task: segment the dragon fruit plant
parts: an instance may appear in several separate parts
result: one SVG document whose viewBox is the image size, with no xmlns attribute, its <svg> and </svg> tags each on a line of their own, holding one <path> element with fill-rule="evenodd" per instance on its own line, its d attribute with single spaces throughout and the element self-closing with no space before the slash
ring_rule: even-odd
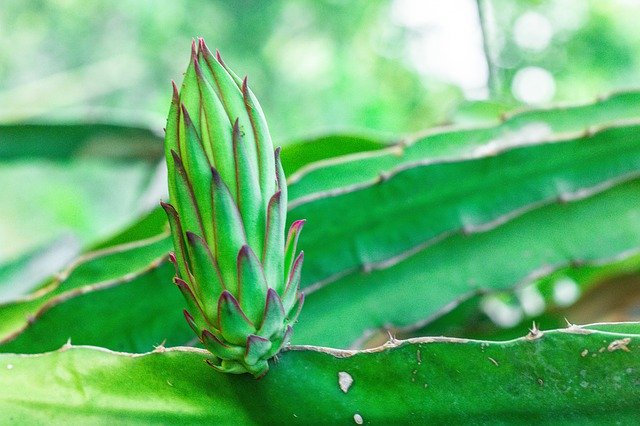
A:
<svg viewBox="0 0 640 426">
<path fill-rule="evenodd" d="M 299 290 L 303 253 L 296 256 L 296 243 L 304 221 L 293 222 L 285 242 L 285 226 L 287 206 L 287 188 L 278 149 L 274 151 L 264 114 L 245 78 L 241 80 L 225 65 L 218 52 L 214 57 L 202 38 L 192 44 L 191 60 L 179 93 L 176 84 L 166 126 L 165 150 L 168 173 L 170 203 L 161 203 L 169 219 L 175 251 L 170 256 L 176 271 L 174 281 L 186 300 L 185 318 L 204 346 L 216 357 L 214 362 L 208 361 L 218 371 L 230 373 L 250 373 L 259 378 L 269 370 L 267 360 L 274 356 L 287 342 L 303 302 L 303 295 Z"/>
<path fill-rule="evenodd" d="M 475 128 L 446 127 L 399 139 L 367 137 L 364 145 L 348 133 L 287 145 L 281 159 L 274 151 L 262 110 L 244 80 L 239 79 L 198 39 L 180 91 L 175 87 L 165 134 L 170 203 L 159 206 L 116 235 L 98 243 L 58 273 L 40 283 L 22 284 L 42 254 L 0 268 L 0 361 L 0 424 L 430 424 L 435 423 L 640 424 L 640 322 L 564 325 L 583 311 L 599 311 L 587 301 L 606 292 L 631 300 L 640 268 L 640 91 L 622 92 L 585 104 L 518 111 L 491 125 Z M 90 135 L 84 145 L 110 144 L 116 137 L 144 152 L 163 143 L 147 128 L 150 143 L 140 139 L 142 129 L 118 126 L 91 126 L 0 124 L 0 154 L 33 153 L 46 140 L 61 158 L 72 152 L 88 155 L 73 138 L 74 132 Z M 306 218 L 314 227 L 299 237 L 307 255 L 305 273 L 301 280 L 302 255 L 295 250 L 303 221 L 284 221 L 287 211 L 291 218 Z M 185 318 L 206 349 L 192 347 L 193 337 L 180 314 L 185 305 L 171 278 L 187 300 Z M 307 298 L 291 344 L 280 353 L 277 365 L 272 359 L 286 344 L 303 302 L 302 289 Z M 508 316 L 524 322 L 510 331 L 490 324 Z M 615 315 L 634 315 L 627 300 L 616 307 Z M 565 306 L 567 289 L 582 298 L 572 307 Z"/>
</svg>

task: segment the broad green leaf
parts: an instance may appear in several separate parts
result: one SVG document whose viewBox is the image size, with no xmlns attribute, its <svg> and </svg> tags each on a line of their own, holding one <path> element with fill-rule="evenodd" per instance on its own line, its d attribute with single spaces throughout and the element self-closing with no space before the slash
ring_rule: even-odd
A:
<svg viewBox="0 0 640 426">
<path fill-rule="evenodd" d="M 532 327 L 534 321 L 539 327 L 548 328 L 563 326 L 569 321 L 576 323 L 584 322 L 585 315 L 576 315 L 586 301 L 582 296 L 589 298 L 598 297 L 601 287 L 607 286 L 615 289 L 614 293 L 627 298 L 633 296 L 627 293 L 630 286 L 623 286 L 625 277 L 637 277 L 640 272 L 640 253 L 610 262 L 590 262 L 569 265 L 528 284 L 509 291 L 488 296 L 478 295 L 450 305 L 451 310 L 444 315 L 420 327 L 410 327 L 404 330 L 390 330 L 399 338 L 406 338 L 429 335 L 443 335 L 454 337 L 481 339 L 510 339 L 522 334 Z M 505 328 L 496 326 L 496 322 L 489 317 L 487 310 L 491 305 L 486 304 L 487 299 L 501 300 L 506 308 L 494 309 L 493 315 L 500 317 L 509 309 L 510 317 L 519 316 L 520 320 L 517 325 Z M 600 313 L 589 310 L 586 314 L 591 321 L 609 321 L 609 317 L 596 317 Z M 597 300 L 599 306 L 610 301 Z M 387 337 L 387 333 L 381 332 L 380 336 Z M 603 306 L 604 313 L 607 308 Z"/>
<path fill-rule="evenodd" d="M 127 282 L 141 275 L 152 282 L 157 279 L 146 274 L 158 266 L 171 248 L 171 241 L 164 233 L 150 239 L 88 253 L 78 259 L 59 274 L 44 283 L 38 291 L 27 297 L 8 303 L 0 304 L 0 343 L 11 340 L 38 318 L 54 306 L 67 300 L 97 289 L 108 288 Z M 67 323 L 64 321 L 65 326 L 57 325 L 64 334 Z M 122 313 L 125 315 L 129 306 L 122 306 Z M 32 345 L 39 345 L 45 342 L 32 341 Z M 141 299 L 138 303 L 145 304 L 148 299 Z M 82 322 L 76 325 L 81 326 L 89 325 Z M 110 309 L 114 309 L 118 305 L 112 304 Z M 97 317 L 93 320 L 99 321 L 101 317 Z M 166 283 L 171 283 L 170 276 Z M 153 292 L 146 296 L 153 297 Z M 153 303 L 160 303 L 155 299 Z"/>
<path fill-rule="evenodd" d="M 66 346 L 58 351 L 39 355 L 0 354 L 0 411 L 8 422 L 59 424 L 326 424 L 404 424 L 533 423 L 540 424 L 639 423 L 640 385 L 640 327 L 637 323 L 620 327 L 614 324 L 551 331 L 507 342 L 470 341 L 446 338 L 427 338 L 393 342 L 369 352 L 340 351 L 314 347 L 299 347 L 283 352 L 263 379 L 257 381 L 248 375 L 236 376 L 217 373 L 202 361 L 211 355 L 204 351 L 190 348 L 159 349 L 144 355 L 117 353 L 98 348 Z"/>
<path fill-rule="evenodd" d="M 430 129 L 425 135 L 407 139 L 397 144 L 372 152 L 340 157 L 328 162 L 321 162 L 311 165 L 290 176 L 290 198 L 317 197 L 319 193 L 329 193 L 344 187 L 371 183 L 386 175 L 399 166 L 427 160 L 431 161 L 455 158 L 462 156 L 471 157 L 484 154 L 479 147 L 486 145 L 497 148 L 525 144 L 546 139 L 552 139 L 566 133 L 581 132 L 588 128 L 610 125 L 621 120 L 640 119 L 640 92 L 625 92 L 613 95 L 588 105 L 527 110 L 506 116 L 500 125 L 492 127 L 463 129 L 453 128 Z"/>
<path fill-rule="evenodd" d="M 383 265 L 382 269 L 359 271 L 318 287 L 308 294 L 293 339 L 294 343 L 308 343 L 341 347 L 347 346 L 375 329 L 387 326 L 405 327 L 439 314 L 452 302 L 472 295 L 481 290 L 504 290 L 575 262 L 611 259 L 637 249 L 640 236 L 640 180 L 636 179 L 614 187 L 591 197 L 571 202 L 552 202 L 513 219 L 493 229 L 478 229 L 472 233 L 455 233 L 439 242 L 418 251 L 408 253 L 396 263 Z"/>
<path fill-rule="evenodd" d="M 373 183 L 341 190 L 331 195 L 308 200 L 294 199 L 290 202 L 289 220 L 306 219 L 307 225 L 300 237 L 299 247 L 307 253 L 302 287 L 312 288 L 319 283 L 361 270 L 381 267 L 412 250 L 417 250 L 457 233 L 467 233 L 496 225 L 522 213 L 557 199 L 571 198 L 585 189 L 601 185 L 609 185 L 632 174 L 640 173 L 640 124 L 602 129 L 597 132 L 559 140 L 497 150 L 487 145 L 483 146 L 483 155 L 478 158 L 461 158 L 437 161 L 401 168 Z"/>
<path fill-rule="evenodd" d="M 337 133 L 291 142 L 286 144 L 281 153 L 281 158 L 285 173 L 289 176 L 298 171 L 305 166 L 312 163 L 345 155 L 378 150 L 387 147 L 392 143 L 390 138 L 377 135 L 343 134 Z"/>
<path fill-rule="evenodd" d="M 513 108 L 513 104 L 487 100 L 479 100 L 475 101 L 466 101 L 459 105 L 450 120 L 455 126 L 466 127 L 472 126 L 477 127 L 485 125 L 498 125 L 507 115 Z"/>
<path fill-rule="evenodd" d="M 0 124 L 0 157 L 3 161 L 10 160 L 39 158 L 66 162 L 72 159 L 101 159 L 125 161 L 144 161 L 154 165 L 162 158 L 163 153 L 162 142 L 164 136 L 145 127 L 99 123 L 84 123 L 72 124 L 50 123 L 24 123 L 20 124 Z"/>
<path fill-rule="evenodd" d="M 82 288 L 83 294 L 63 293 L 61 297 L 67 300 L 52 299 L 51 305 L 45 305 L 34 314 L 34 322 L 15 339 L 1 346 L 1 352 L 28 353 L 46 352 L 57 349 L 69 339 L 74 343 L 107 347 L 114 350 L 137 352 L 146 352 L 161 344 L 172 346 L 187 344 L 194 337 L 183 316 L 184 301 L 177 288 L 172 284 L 173 266 L 167 262 L 151 267 L 142 275 L 117 282 L 97 284 L 98 289 Z"/>
<path fill-rule="evenodd" d="M 164 232 L 168 232 L 168 226 L 166 213 L 159 207 L 157 207 L 136 220 L 128 226 L 115 234 L 93 245 L 90 250 L 97 250 L 142 240 L 154 237 Z"/>
</svg>

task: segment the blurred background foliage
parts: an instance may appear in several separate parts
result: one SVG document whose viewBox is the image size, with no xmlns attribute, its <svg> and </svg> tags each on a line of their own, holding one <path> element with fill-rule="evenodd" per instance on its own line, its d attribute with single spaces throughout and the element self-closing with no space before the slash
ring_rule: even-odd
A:
<svg viewBox="0 0 640 426">
<path fill-rule="evenodd" d="M 193 37 L 204 36 L 209 46 L 218 48 L 229 65 L 248 78 L 266 113 L 276 145 L 340 130 L 354 135 L 373 133 L 390 140 L 440 124 L 478 125 L 496 122 L 503 112 L 530 105 L 545 105 L 551 102 L 585 103 L 611 91 L 640 87 L 640 1 L 532 0 L 524 1 L 490 0 L 186 0 L 182 1 L 138 0 L 91 1 L 79 0 L 2 0 L 0 7 L 0 123 L 83 122 L 118 123 L 151 129 L 151 133 L 134 136 L 141 146 L 160 139 L 170 96 L 170 79 L 180 82 L 188 59 L 188 47 Z M 17 155 L 6 139 L 0 141 L 0 184 L 4 190 L 0 215 L 0 280 L 34 284 L 72 259 L 85 247 L 118 229 L 157 202 L 164 187 L 164 176 L 149 155 L 122 159 L 83 150 L 56 155 L 57 140 L 69 140 L 72 131 L 24 142 L 22 154 Z M 497 313 L 518 302 L 515 294 L 471 300 L 470 309 L 475 312 L 489 300 L 493 305 L 483 311 Z M 470 315 L 466 330 L 439 329 L 437 322 L 423 333 L 486 335 L 482 320 Z M 554 317 L 559 323 L 566 314 L 560 309 Z M 107 132 L 103 136 L 103 146 L 111 146 Z M 501 323 L 497 319 L 483 316 L 484 322 Z"/>
<path fill-rule="evenodd" d="M 334 129 L 372 129 L 396 134 L 417 131 L 433 125 L 463 119 L 474 112 L 473 102 L 491 100 L 509 107 L 522 103 L 546 103 L 550 101 L 586 101 L 611 90 L 637 86 L 640 51 L 640 3 L 634 1 L 534 0 L 516 2 L 501 0 L 455 0 L 446 2 L 414 0 L 233 0 L 189 0 L 181 1 L 125 0 L 88 2 L 81 0 L 3 0 L 0 10 L 0 117 L 5 120 L 47 117 L 105 117 L 149 121 L 161 126 L 170 96 L 169 79 L 179 80 L 188 58 L 184 51 L 193 36 L 202 36 L 221 51 L 226 61 L 249 78 L 267 113 L 275 140 L 281 142 Z"/>
</svg>

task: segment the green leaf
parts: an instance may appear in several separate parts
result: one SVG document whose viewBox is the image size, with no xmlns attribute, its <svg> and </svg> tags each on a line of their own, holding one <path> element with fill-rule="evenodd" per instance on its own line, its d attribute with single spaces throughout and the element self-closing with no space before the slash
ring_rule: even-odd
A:
<svg viewBox="0 0 640 426">
<path fill-rule="evenodd" d="M 97 348 L 65 346 L 59 351 L 33 356 L 0 354 L 0 410 L 9 422 L 60 424 L 93 424 L 97 423 L 160 424 L 353 424 L 356 419 L 369 423 L 427 424 L 510 423 L 562 424 L 609 423 L 614 419 L 633 424 L 639 421 L 640 327 L 637 323 L 620 328 L 616 324 L 544 332 L 536 338 L 526 338 L 505 342 L 468 341 L 459 339 L 429 338 L 393 342 L 374 351 L 356 352 L 309 347 L 293 349 L 282 353 L 264 378 L 256 380 L 248 375 L 236 376 L 216 373 L 202 361 L 211 357 L 206 351 L 188 348 L 162 349 L 143 355 L 116 353 Z"/>
<path fill-rule="evenodd" d="M 640 232 L 640 180 L 636 179 L 619 185 L 588 198 L 570 202 L 551 202 L 496 227 L 478 228 L 473 232 L 453 234 L 436 243 L 415 251 L 410 251 L 393 263 L 383 264 L 369 270 L 349 274 L 333 282 L 320 285 L 309 291 L 294 336 L 294 342 L 342 347 L 350 345 L 359 338 L 363 338 L 373 330 L 386 326 L 408 327 L 444 312 L 451 302 L 466 298 L 482 290 L 504 290 L 575 262 L 618 258 L 622 254 L 637 251 Z"/>
<path fill-rule="evenodd" d="M 67 292 L 51 301 L 32 314 L 27 311 L 26 315 L 33 315 L 33 322 L 14 339 L 2 345 L 1 352 L 32 353 L 55 350 L 70 338 L 74 343 L 104 346 L 116 350 L 138 352 L 145 352 L 163 343 L 169 346 L 183 345 L 193 340 L 194 336 L 183 317 L 182 310 L 185 306 L 184 299 L 171 280 L 173 273 L 173 266 L 167 262 L 149 268 L 144 274 L 120 281 L 92 287 L 84 286 L 75 293 Z M 9 313 L 3 308 L 1 312 L 3 329 L 10 325 L 5 319 Z M 20 320 L 24 321 L 25 316 L 19 316 Z"/>
<path fill-rule="evenodd" d="M 390 175 L 383 176 L 375 182 L 360 186 L 344 188 L 328 196 L 290 201 L 289 219 L 305 218 L 308 224 L 298 244 L 307 256 L 302 287 L 310 287 L 346 274 L 378 267 L 412 250 L 418 250 L 457 233 L 466 233 L 487 227 L 493 227 L 522 213 L 558 199 L 571 198 L 585 189 L 601 185 L 610 185 L 640 171 L 640 124 L 602 129 L 596 132 L 568 138 L 493 151 L 491 146 L 484 146 L 478 159 L 461 157 L 399 168 Z"/>
<path fill-rule="evenodd" d="M 609 301 L 597 300 L 602 309 L 600 313 L 589 309 L 586 316 L 576 316 L 576 311 L 587 298 L 596 299 L 599 291 L 608 292 L 605 287 L 610 286 L 615 288 L 615 293 L 631 300 L 632 295 L 626 294 L 636 283 L 623 287 L 625 279 L 636 277 L 640 274 L 640 251 L 634 254 L 624 253 L 621 259 L 614 259 L 608 263 L 598 260 L 590 262 L 577 262 L 548 274 L 526 285 L 488 296 L 479 295 L 451 305 L 451 311 L 419 328 L 412 328 L 396 335 L 403 338 L 430 335 L 441 335 L 480 339 L 508 339 L 520 335 L 531 327 L 532 321 L 545 329 L 565 325 L 567 321 L 578 322 L 607 320 L 611 318 Z M 492 298 L 505 299 L 510 308 L 521 313 L 521 322 L 514 326 L 497 325 L 487 315 L 487 309 L 482 306 L 488 297 Z M 573 293 L 567 300 L 566 291 L 567 285 Z M 633 304 L 629 303 L 629 313 L 633 316 Z"/>
<path fill-rule="evenodd" d="M 114 234 L 94 244 L 90 247 L 90 251 L 99 250 L 118 245 L 130 243 L 151 238 L 165 232 L 168 234 L 168 229 L 167 216 L 161 207 L 156 207 L 135 220 L 127 226 Z"/>
<path fill-rule="evenodd" d="M 600 100 L 595 103 L 579 106 L 526 110 L 506 116 L 502 124 L 492 127 L 463 129 L 439 128 L 428 130 L 425 135 L 409 138 L 386 148 L 366 153 L 361 153 L 339 157 L 327 162 L 320 162 L 308 166 L 289 176 L 291 185 L 290 199 L 315 196 L 349 186 L 371 183 L 400 166 L 417 162 L 477 156 L 479 147 L 486 145 L 497 148 L 525 144 L 546 139 L 555 139 L 569 133 L 590 132 L 590 129 L 611 125 L 617 122 L 640 118 L 640 92 L 622 92 Z"/>
<path fill-rule="evenodd" d="M 127 162 L 136 161 L 143 161 L 150 164 L 156 164 L 163 156 L 163 137 L 160 132 L 156 132 L 148 128 L 140 126 L 96 123 L 36 123 L 0 124 L 0 157 L 4 161 L 22 159 L 43 159 L 67 162 L 71 159 L 117 160 Z"/>
<path fill-rule="evenodd" d="M 171 241 L 165 233 L 151 239 L 127 244 L 85 254 L 53 278 L 46 282 L 32 295 L 13 302 L 0 305 L 0 342 L 8 342 L 36 323 L 40 323 L 39 318 L 50 310 L 57 305 L 66 305 L 70 299 L 92 293 L 97 289 L 118 288 L 120 283 L 137 282 L 135 278 L 144 277 L 144 282 L 152 285 L 158 278 L 147 273 L 156 268 L 166 256 L 171 247 Z M 57 333 L 66 335 L 65 339 L 75 334 L 67 330 L 67 326 L 73 325 L 99 337 L 91 325 L 81 318 L 72 323 L 54 316 L 47 324 L 55 332 L 49 337 L 34 340 L 24 337 L 26 345 L 33 347 L 27 352 L 38 351 L 40 347 L 48 347 L 59 344 L 55 337 Z M 128 296 L 128 303 L 122 305 L 130 307 L 132 300 L 138 300 L 137 306 L 144 310 L 147 301 L 153 299 L 153 304 L 161 306 L 167 301 L 181 300 L 179 294 L 171 283 L 172 272 L 170 264 L 166 263 L 166 277 L 156 284 L 168 289 L 178 298 L 166 297 L 162 292 L 148 291 L 143 297 L 138 299 Z M 102 317 L 90 315 L 91 320 L 99 322 L 108 320 L 109 316 Z M 129 323 L 110 322 L 120 328 L 131 328 Z M 134 314 L 135 310 L 122 308 L 120 315 Z M 138 290 L 133 284 L 121 291 Z M 121 338 L 121 344 L 137 343 Z M 113 302 L 106 308 L 111 309 L 118 305 Z M 179 303 L 173 305 L 178 308 L 183 305 Z M 91 305 L 88 301 L 87 309 L 91 309 Z M 155 300 L 156 296 L 164 300 Z M 137 320 L 144 321 L 144 317 Z M 117 328 L 114 335 L 118 333 Z"/>
<path fill-rule="evenodd" d="M 391 143 L 391 138 L 384 137 L 376 134 L 366 135 L 337 133 L 288 142 L 281 153 L 281 158 L 287 177 L 297 172 L 305 166 L 316 162 L 346 155 L 382 149 L 388 147 Z"/>
</svg>

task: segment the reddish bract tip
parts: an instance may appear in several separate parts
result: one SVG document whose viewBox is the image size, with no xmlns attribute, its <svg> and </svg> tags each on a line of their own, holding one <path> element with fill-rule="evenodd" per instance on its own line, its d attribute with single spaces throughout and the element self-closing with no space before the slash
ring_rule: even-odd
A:
<svg viewBox="0 0 640 426">
<path fill-rule="evenodd" d="M 183 167 L 181 159 L 179 155 L 176 151 L 172 149 L 171 152 L 172 157 L 177 167 L 181 168 Z"/>
<path fill-rule="evenodd" d="M 242 85 L 242 92 L 245 97 L 248 95 L 248 76 L 246 76 L 243 78 Z"/>
<path fill-rule="evenodd" d="M 243 313 L 239 303 L 235 297 L 227 290 L 224 290 L 218 300 L 218 317 L 220 320 L 221 312 L 223 304 L 228 304 L 233 305 L 236 310 L 241 313 L 243 317 L 247 322 L 247 323 L 251 324 L 251 322 Z"/>
<path fill-rule="evenodd" d="M 167 214 L 177 218 L 177 212 L 173 206 L 171 204 L 160 201 L 160 204 Z"/>
<path fill-rule="evenodd" d="M 179 94 L 177 86 L 174 80 L 171 80 L 173 93 L 172 100 L 173 103 L 175 104 L 179 104 Z"/>
<path fill-rule="evenodd" d="M 268 211 L 270 211 L 273 207 L 273 205 L 278 203 L 280 202 L 281 194 L 281 190 L 279 190 L 274 193 L 274 194 L 270 199 L 268 203 Z"/>
<path fill-rule="evenodd" d="M 202 57 L 209 58 L 213 55 L 212 54 L 205 42 L 203 38 L 199 38 L 199 53 L 204 56 Z"/>
<path fill-rule="evenodd" d="M 295 275 L 300 273 L 302 265 L 302 263 L 304 259 L 304 252 L 300 251 L 299 255 L 296 258 L 291 268 L 291 270 L 288 277 L 287 278 L 288 285 L 287 286 L 292 282 L 293 278 Z M 298 284 L 299 286 L 299 281 Z"/>
<path fill-rule="evenodd" d="M 223 347 L 228 348 L 229 348 L 229 345 L 225 344 L 212 333 L 208 330 L 204 329 L 202 333 L 202 338 L 211 342 L 213 342 Z"/>
<path fill-rule="evenodd" d="M 212 177 L 213 181 L 216 186 L 220 186 L 222 184 L 222 180 L 220 175 L 218 171 L 213 167 L 211 169 Z"/>
<path fill-rule="evenodd" d="M 185 281 L 178 277 L 174 277 L 174 281 L 177 286 L 191 293 L 190 287 L 188 285 Z"/>
<path fill-rule="evenodd" d="M 306 219 L 300 219 L 302 220 L 297 220 L 292 223 L 291 228 L 297 231 L 299 231 L 303 227 L 306 222 Z"/>
<path fill-rule="evenodd" d="M 185 124 L 186 127 L 191 127 L 193 124 L 189 114 L 187 110 L 185 105 L 182 102 L 181 106 L 181 110 L 183 115 L 183 117 Z"/>
<path fill-rule="evenodd" d="M 202 71 L 198 60 L 197 57 L 194 57 L 193 60 L 196 76 L 201 79 L 202 77 Z"/>
<path fill-rule="evenodd" d="M 180 271 L 178 265 L 177 259 L 174 252 L 170 252 L 169 255 L 169 259 L 170 263 L 174 266 L 175 274 L 176 276 L 180 276 Z"/>
<path fill-rule="evenodd" d="M 194 39 L 192 39 L 191 54 L 192 59 L 196 58 L 197 54 L 196 40 Z"/>
<path fill-rule="evenodd" d="M 185 309 L 184 311 L 183 309 L 183 314 L 189 326 L 198 336 L 199 332 L 199 331 L 194 319 L 190 313 Z"/>
<path fill-rule="evenodd" d="M 241 258 L 248 258 L 249 256 L 250 247 L 247 245 L 243 245 L 239 251 L 238 256 L 238 260 L 239 262 Z"/>
<path fill-rule="evenodd" d="M 252 334 L 248 336 L 247 339 L 248 346 L 256 343 L 262 342 L 264 343 L 269 342 L 269 340 L 263 337 L 258 336 L 253 334 Z"/>
<path fill-rule="evenodd" d="M 284 309 L 281 302 L 280 298 L 277 293 L 276 290 L 270 287 L 267 291 L 265 314 L 266 315 L 271 305 L 274 304 L 277 306 L 284 316 Z"/>
<path fill-rule="evenodd" d="M 238 141 L 243 135 L 241 134 L 239 122 L 239 118 L 237 118 L 234 123 L 233 125 L 232 132 L 232 136 L 234 141 Z"/>
<path fill-rule="evenodd" d="M 216 49 L 216 58 L 217 60 L 221 65 L 226 66 L 224 62 L 218 49 Z"/>
<path fill-rule="evenodd" d="M 186 236 L 189 243 L 194 244 L 196 240 L 196 239 L 200 238 L 197 235 L 190 231 L 186 231 Z"/>
<path fill-rule="evenodd" d="M 185 309 L 183 309 L 183 314 L 185 318 L 188 322 L 193 323 L 194 321 L 194 319 L 192 315 Z"/>
<path fill-rule="evenodd" d="M 197 37 L 198 45 L 198 52 L 199 54 L 203 52 L 206 48 L 206 44 L 203 37 Z"/>
</svg>

